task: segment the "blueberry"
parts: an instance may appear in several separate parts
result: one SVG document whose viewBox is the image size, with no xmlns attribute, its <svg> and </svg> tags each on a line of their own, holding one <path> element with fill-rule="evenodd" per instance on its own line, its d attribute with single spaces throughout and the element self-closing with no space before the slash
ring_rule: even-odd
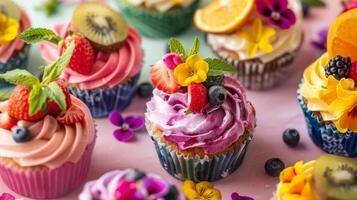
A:
<svg viewBox="0 0 357 200">
<path fill-rule="evenodd" d="M 291 147 L 293 147 L 297 146 L 300 140 L 300 135 L 298 131 L 295 129 L 290 128 L 286 129 L 283 133 L 283 139 L 284 143 Z"/>
<path fill-rule="evenodd" d="M 177 189 L 174 185 L 171 185 L 169 191 L 164 198 L 166 200 L 174 200 L 178 199 L 179 193 Z"/>
<path fill-rule="evenodd" d="M 14 141 L 18 143 L 21 143 L 29 141 L 30 137 L 29 131 L 25 128 L 21 127 L 19 127 L 15 129 L 12 134 Z"/>
<path fill-rule="evenodd" d="M 285 164 L 278 158 L 274 158 L 267 160 L 265 164 L 265 170 L 268 175 L 273 177 L 277 177 L 279 176 L 281 171 L 285 168 Z"/>
<path fill-rule="evenodd" d="M 227 92 L 225 88 L 224 87 L 215 85 L 209 88 L 209 103 L 214 106 L 218 106 L 222 104 L 226 100 L 227 94 Z"/>
<path fill-rule="evenodd" d="M 133 180 L 137 181 L 142 179 L 142 178 L 146 176 L 147 175 L 143 172 L 136 169 L 135 169 L 131 171 L 124 177 L 128 180 Z"/>
<path fill-rule="evenodd" d="M 151 97 L 152 95 L 153 89 L 154 89 L 152 85 L 150 83 L 146 82 L 145 82 L 143 83 L 142 83 L 138 86 L 137 93 L 139 97 L 144 98 Z"/>
<path fill-rule="evenodd" d="M 215 85 L 221 85 L 221 87 L 224 83 L 224 75 L 220 75 L 218 76 L 208 76 L 206 80 L 203 84 L 205 85 L 205 87 L 209 89 L 211 87 Z"/>
</svg>

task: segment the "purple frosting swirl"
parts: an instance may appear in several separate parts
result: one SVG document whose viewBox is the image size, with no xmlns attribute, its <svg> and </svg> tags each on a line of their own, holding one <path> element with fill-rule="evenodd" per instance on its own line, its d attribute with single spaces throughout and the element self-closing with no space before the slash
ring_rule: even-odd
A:
<svg viewBox="0 0 357 200">
<path fill-rule="evenodd" d="M 167 94 L 155 88 L 153 98 L 147 104 L 147 110 L 146 117 L 149 122 L 154 123 L 157 127 L 163 131 L 165 139 L 176 143 L 180 150 L 184 150 L 197 147 L 202 148 L 207 155 L 215 154 L 220 152 L 227 148 L 237 141 L 241 135 L 243 135 L 246 129 L 254 128 L 256 122 L 254 109 L 251 104 L 247 99 L 245 90 L 241 84 L 236 80 L 226 75 L 224 85 L 227 91 L 227 99 L 220 107 L 209 107 L 206 113 L 190 114 L 186 116 L 188 92 L 180 92 L 172 94 Z"/>
</svg>

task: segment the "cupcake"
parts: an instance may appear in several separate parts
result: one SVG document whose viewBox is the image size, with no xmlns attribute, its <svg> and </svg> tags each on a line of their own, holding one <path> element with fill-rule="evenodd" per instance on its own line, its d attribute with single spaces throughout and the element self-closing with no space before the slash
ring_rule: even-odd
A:
<svg viewBox="0 0 357 200">
<path fill-rule="evenodd" d="M 42 40 L 47 40 L 40 43 L 40 52 L 47 63 L 53 62 L 63 51 L 72 40 L 77 44 L 72 59 L 68 66 L 64 70 L 62 76 L 69 84 L 69 89 L 71 94 L 83 101 L 89 108 L 94 118 L 104 117 L 108 116 L 111 111 L 121 111 L 129 105 L 134 97 L 137 84 L 139 78 L 141 65 L 143 60 L 143 51 L 141 45 L 141 37 L 135 29 L 128 25 L 124 18 L 119 13 L 102 3 L 91 2 L 81 4 L 75 9 L 70 23 L 57 25 L 55 27 L 55 33 L 50 30 L 41 28 L 31 29 L 22 34 L 22 38 L 29 43 L 33 43 Z"/>
<path fill-rule="evenodd" d="M 76 189 L 85 181 L 90 167 L 91 159 L 96 137 L 95 128 L 89 109 L 80 100 L 69 94 L 63 81 L 57 78 L 68 61 L 74 48 L 73 43 L 64 54 L 54 64 L 44 67 L 43 82 L 27 71 L 17 69 L 0 75 L 0 78 L 17 85 L 13 91 L 8 101 L 0 102 L 0 175 L 5 185 L 18 194 L 31 198 L 40 199 L 51 199 L 63 196 Z"/>
<path fill-rule="evenodd" d="M 302 10 L 300 0 L 278 0 L 274 1 L 260 0 L 243 0 L 239 1 L 233 0 L 215 1 L 196 12 L 194 20 L 197 27 L 201 30 L 207 33 L 207 43 L 215 54 L 237 68 L 237 78 L 245 86 L 249 89 L 261 90 L 270 88 L 276 85 L 286 78 L 293 68 L 293 61 L 297 52 L 303 41 L 303 32 L 301 24 L 302 20 Z"/>
<path fill-rule="evenodd" d="M 79 200 L 110 200 L 114 199 L 119 200 L 182 200 L 184 199 L 182 195 L 176 187 L 165 180 L 161 177 L 155 174 L 145 174 L 144 172 L 134 169 L 128 169 L 123 171 L 117 170 L 106 173 L 97 180 L 92 181 L 87 183 L 84 187 L 83 191 L 79 194 Z"/>
<path fill-rule="evenodd" d="M 315 160 L 305 163 L 302 161 L 297 162 L 295 165 L 287 168 L 282 171 L 279 178 L 280 182 L 277 187 L 276 192 L 272 200 L 289 200 L 293 199 L 308 200 L 349 200 L 356 199 L 357 189 L 357 161 L 347 158 L 331 155 L 324 155 Z"/>
<path fill-rule="evenodd" d="M 118 3 L 120 8 L 123 13 L 128 19 L 130 23 L 134 26 L 145 36 L 153 38 L 168 37 L 176 35 L 181 33 L 191 26 L 192 20 L 194 12 L 199 5 L 199 0 L 116 0 Z"/>
<path fill-rule="evenodd" d="M 256 120 L 254 108 L 247 99 L 245 89 L 238 81 L 224 74 L 235 74 L 235 68 L 222 60 L 214 58 L 203 59 L 199 54 L 199 41 L 197 37 L 189 53 L 186 52 L 182 44 L 177 39 L 170 39 L 170 45 L 171 53 L 166 55 L 151 67 L 151 80 L 156 88 L 153 92 L 153 98 L 147 103 L 146 122 L 147 130 L 154 144 L 161 163 L 164 169 L 173 176 L 181 180 L 189 179 L 195 181 L 216 181 L 232 173 L 239 167 L 243 160 L 248 145 L 252 138 Z"/>
<path fill-rule="evenodd" d="M 357 9 L 353 9 L 339 16 L 334 22 L 330 28 L 328 33 L 327 52 L 305 70 L 303 78 L 298 90 L 298 100 L 305 116 L 309 135 L 316 145 L 328 153 L 353 157 L 357 157 L 357 65 L 357 43 L 355 42 L 356 30 L 349 27 L 357 26 Z"/>
<path fill-rule="evenodd" d="M 0 0 L 0 28 L 1 26 L 0 35 L 0 73 L 4 73 L 10 70 L 18 68 L 22 68 L 26 66 L 28 58 L 29 49 L 29 45 L 27 45 L 17 37 L 20 33 L 31 26 L 30 20 L 25 11 L 21 9 L 18 5 L 11 0 Z M 0 89 L 10 86 L 10 84 L 0 79 Z"/>
</svg>

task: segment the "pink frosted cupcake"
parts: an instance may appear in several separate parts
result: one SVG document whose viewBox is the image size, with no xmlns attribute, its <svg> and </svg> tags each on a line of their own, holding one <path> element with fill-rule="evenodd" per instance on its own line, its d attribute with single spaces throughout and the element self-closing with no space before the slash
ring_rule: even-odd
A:
<svg viewBox="0 0 357 200">
<path fill-rule="evenodd" d="M 45 41 L 40 43 L 40 49 L 42 56 L 47 63 L 51 63 L 62 53 L 63 49 L 68 41 L 75 41 L 77 45 L 74 55 L 74 59 L 64 71 L 62 76 L 69 84 L 69 89 L 72 94 L 86 103 L 94 117 L 107 117 L 111 111 L 120 111 L 129 105 L 134 95 L 143 59 L 143 51 L 141 45 L 141 37 L 135 29 L 128 25 L 124 18 L 120 14 L 104 4 L 91 2 L 82 4 L 77 7 L 74 12 L 70 23 L 56 25 L 54 29 L 56 33 L 49 33 L 56 39 L 39 36 Z M 32 32 L 32 34 L 42 34 L 43 32 Z M 24 39 L 30 43 L 39 41 L 28 41 L 24 35 Z"/>
<path fill-rule="evenodd" d="M 46 67 L 42 83 L 26 70 L 14 70 L 0 75 L 0 77 L 11 83 L 17 84 L 8 101 L 0 102 L 0 175 L 4 183 L 15 192 L 28 197 L 37 199 L 56 198 L 67 194 L 81 185 L 86 179 L 89 169 L 96 137 L 94 124 L 89 110 L 84 103 L 69 94 L 62 81 L 57 78 L 63 67 L 55 63 Z M 73 44 L 63 56 L 59 58 L 57 63 L 68 63 Z"/>
<path fill-rule="evenodd" d="M 25 11 L 21 9 L 18 5 L 11 0 L 0 0 L 0 26 L 2 30 L 0 36 L 0 73 L 5 73 L 5 72 L 13 69 L 25 67 L 28 59 L 29 45 L 27 45 L 22 41 L 18 37 L 19 34 L 31 26 L 30 20 Z M 7 87 L 11 85 L 0 79 L 0 89 Z"/>
</svg>

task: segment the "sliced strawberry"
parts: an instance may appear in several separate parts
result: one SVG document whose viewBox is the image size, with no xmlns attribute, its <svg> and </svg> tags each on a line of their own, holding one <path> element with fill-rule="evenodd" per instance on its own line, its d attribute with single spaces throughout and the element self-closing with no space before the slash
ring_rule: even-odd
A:
<svg viewBox="0 0 357 200">
<path fill-rule="evenodd" d="M 208 103 L 208 91 L 206 87 L 202 84 L 196 83 L 191 83 L 188 87 L 188 105 L 191 112 L 196 113 L 198 112 L 202 112 Z"/>
<path fill-rule="evenodd" d="M 61 113 L 65 111 L 62 111 L 60 107 L 55 102 L 51 100 L 52 101 L 48 101 L 48 114 L 54 117 L 57 117 Z M 71 99 L 70 94 L 67 89 L 65 82 L 65 80 L 61 79 L 56 80 L 56 82 L 59 85 L 66 97 L 66 104 L 67 110 L 70 106 L 71 108 Z"/>
<path fill-rule="evenodd" d="M 84 115 L 83 111 L 79 109 L 79 108 L 75 106 L 71 106 L 66 112 L 63 116 L 57 117 L 58 122 L 59 122 L 64 125 L 68 125 L 75 124 L 75 123 L 80 122 L 84 119 Z"/>
<path fill-rule="evenodd" d="M 352 63 L 350 70 L 350 78 L 354 80 L 356 84 L 357 87 L 357 62 L 354 63 Z"/>
<path fill-rule="evenodd" d="M 93 47 L 90 42 L 86 39 L 82 37 L 74 35 L 67 37 L 64 41 L 60 49 L 60 56 L 70 44 L 73 40 L 75 43 L 75 48 L 74 50 L 69 64 L 68 67 L 81 74 L 87 75 L 91 74 L 93 67 L 96 54 L 96 53 Z"/>
<path fill-rule="evenodd" d="M 177 92 L 180 88 L 180 85 L 176 82 L 173 70 L 172 70 L 168 68 L 162 63 L 159 63 L 152 66 L 150 71 L 151 79 L 152 83 L 160 90 L 164 92 L 169 94 Z"/>
<path fill-rule="evenodd" d="M 11 117 L 6 113 L 1 113 L 0 116 L 0 128 L 4 129 L 11 130 L 12 127 L 16 125 L 18 120 L 15 120 L 17 119 Z"/>
</svg>

